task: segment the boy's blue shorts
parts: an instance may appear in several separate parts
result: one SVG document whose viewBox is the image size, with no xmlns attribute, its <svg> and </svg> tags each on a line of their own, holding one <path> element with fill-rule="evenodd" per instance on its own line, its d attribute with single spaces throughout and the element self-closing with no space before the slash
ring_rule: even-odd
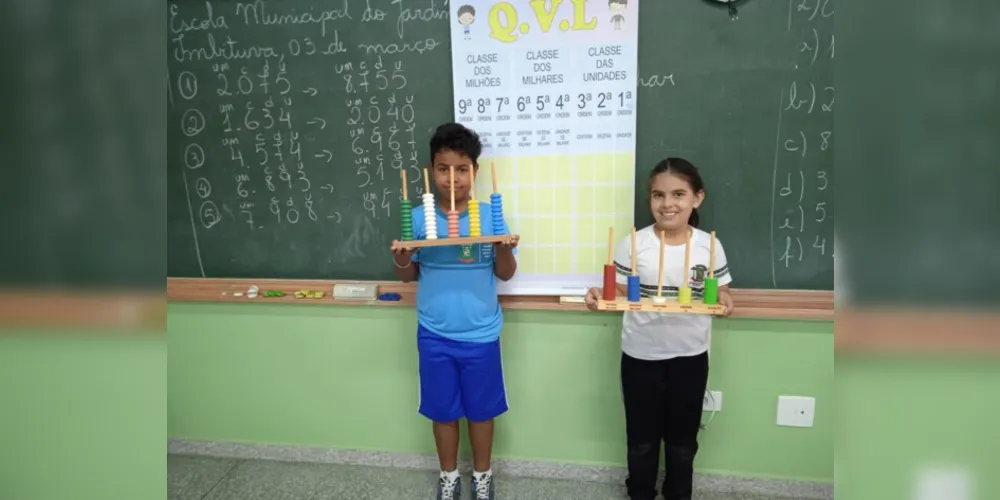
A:
<svg viewBox="0 0 1000 500">
<path fill-rule="evenodd" d="M 508 409 L 502 366 L 500 339 L 486 343 L 456 341 L 436 334 L 418 324 L 417 341 L 419 364 L 419 413 L 434 422 L 452 422 L 464 417 L 472 422 L 489 420 L 505 413 Z"/>
</svg>

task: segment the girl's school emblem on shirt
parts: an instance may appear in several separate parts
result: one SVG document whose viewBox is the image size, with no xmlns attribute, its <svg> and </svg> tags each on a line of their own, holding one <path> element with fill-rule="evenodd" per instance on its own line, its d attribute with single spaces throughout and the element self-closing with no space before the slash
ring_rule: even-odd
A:
<svg viewBox="0 0 1000 500">
<path fill-rule="evenodd" d="M 471 263 L 476 261 L 472 254 L 473 245 L 460 245 L 460 252 L 459 261 L 465 263 Z"/>
<path fill-rule="evenodd" d="M 707 266 L 699 264 L 691 268 L 691 271 L 693 271 L 692 280 L 697 283 L 702 283 L 706 279 L 708 270 Z"/>
</svg>

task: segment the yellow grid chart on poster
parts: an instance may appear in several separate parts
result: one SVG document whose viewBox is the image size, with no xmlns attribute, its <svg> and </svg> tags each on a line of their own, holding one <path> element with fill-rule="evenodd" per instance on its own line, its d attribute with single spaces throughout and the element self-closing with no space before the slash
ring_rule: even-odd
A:
<svg viewBox="0 0 1000 500">
<path fill-rule="evenodd" d="M 495 161 L 500 191 L 503 195 L 505 217 L 515 233 L 520 235 L 519 254 L 519 271 L 523 273 L 569 275 L 596 274 L 607 261 L 608 227 L 614 226 L 616 235 L 626 236 L 633 223 L 634 188 L 634 156 L 630 151 L 617 154 L 550 155 L 485 158 L 482 165 Z M 491 180 L 482 174 L 476 184 L 480 199 L 492 190 Z"/>
<path fill-rule="evenodd" d="M 495 164 L 505 217 L 513 232 L 520 234 L 518 278 L 599 275 L 607 257 L 608 227 L 614 226 L 617 235 L 626 235 L 632 226 L 634 211 L 638 0 L 611 0 L 607 3 L 578 0 L 554 0 L 543 4 L 526 0 L 458 0 L 450 3 L 455 119 L 479 133 L 485 147 L 479 164 L 486 167 L 477 180 L 477 196 L 485 201 L 492 190 L 492 181 L 486 173 L 491 162 Z"/>
</svg>

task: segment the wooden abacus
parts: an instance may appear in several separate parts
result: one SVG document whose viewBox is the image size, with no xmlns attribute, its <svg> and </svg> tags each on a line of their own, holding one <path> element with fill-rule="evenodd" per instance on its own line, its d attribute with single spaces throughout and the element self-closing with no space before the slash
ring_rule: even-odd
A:
<svg viewBox="0 0 1000 500">
<path fill-rule="evenodd" d="M 609 264 L 605 266 L 604 294 L 598 302 L 598 309 L 602 311 L 632 311 L 724 315 L 724 307 L 717 303 L 717 281 L 714 277 L 714 260 L 715 234 L 713 230 L 710 254 L 710 278 L 706 280 L 704 300 L 693 300 L 688 278 L 690 259 L 690 243 L 693 233 L 689 230 L 685 244 L 684 278 L 677 298 L 671 301 L 663 295 L 663 269 L 666 243 L 664 233 L 659 232 L 659 263 L 656 296 L 642 298 L 636 264 L 637 253 L 635 231 L 633 226 L 631 242 L 631 273 L 628 279 L 628 292 L 626 297 L 608 294 L 607 268 L 614 265 L 609 256 Z M 609 246 L 613 248 L 613 228 L 609 233 Z M 611 290 L 616 290 L 612 275 Z M 710 279 L 712 291 L 710 295 Z"/>
<path fill-rule="evenodd" d="M 438 234 L 435 203 L 430 188 L 428 172 L 425 167 L 424 171 L 425 191 L 421 198 L 424 210 L 426 239 L 415 240 L 412 230 L 412 214 L 406 215 L 410 204 L 406 196 L 406 184 L 405 169 L 402 174 L 403 188 L 403 200 L 400 206 L 404 213 L 402 220 L 402 241 L 394 241 L 391 249 L 406 248 L 413 249 L 440 246 L 501 243 L 513 240 L 517 236 L 510 234 L 485 234 L 482 224 L 478 202 L 475 197 L 474 174 L 473 174 L 469 205 L 469 235 L 459 235 L 458 214 L 455 209 L 454 192 L 454 165 L 449 170 L 451 203 L 447 218 L 448 228 L 444 235 Z M 491 169 L 493 189 L 490 199 L 492 218 L 492 225 L 494 232 L 503 228 L 502 198 L 498 190 L 498 186 L 495 165 L 491 161 Z"/>
</svg>

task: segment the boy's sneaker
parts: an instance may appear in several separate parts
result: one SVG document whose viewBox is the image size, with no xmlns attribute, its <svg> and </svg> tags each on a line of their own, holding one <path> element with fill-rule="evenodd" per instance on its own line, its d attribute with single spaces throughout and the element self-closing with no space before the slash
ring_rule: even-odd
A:
<svg viewBox="0 0 1000 500">
<path fill-rule="evenodd" d="M 451 477 L 444 475 L 440 476 L 437 491 L 437 500 L 460 500 L 460 476 Z"/>
<path fill-rule="evenodd" d="M 474 496 L 474 500 L 495 500 L 495 492 L 491 472 L 488 472 L 480 475 L 474 474 L 471 483 Z"/>
</svg>

